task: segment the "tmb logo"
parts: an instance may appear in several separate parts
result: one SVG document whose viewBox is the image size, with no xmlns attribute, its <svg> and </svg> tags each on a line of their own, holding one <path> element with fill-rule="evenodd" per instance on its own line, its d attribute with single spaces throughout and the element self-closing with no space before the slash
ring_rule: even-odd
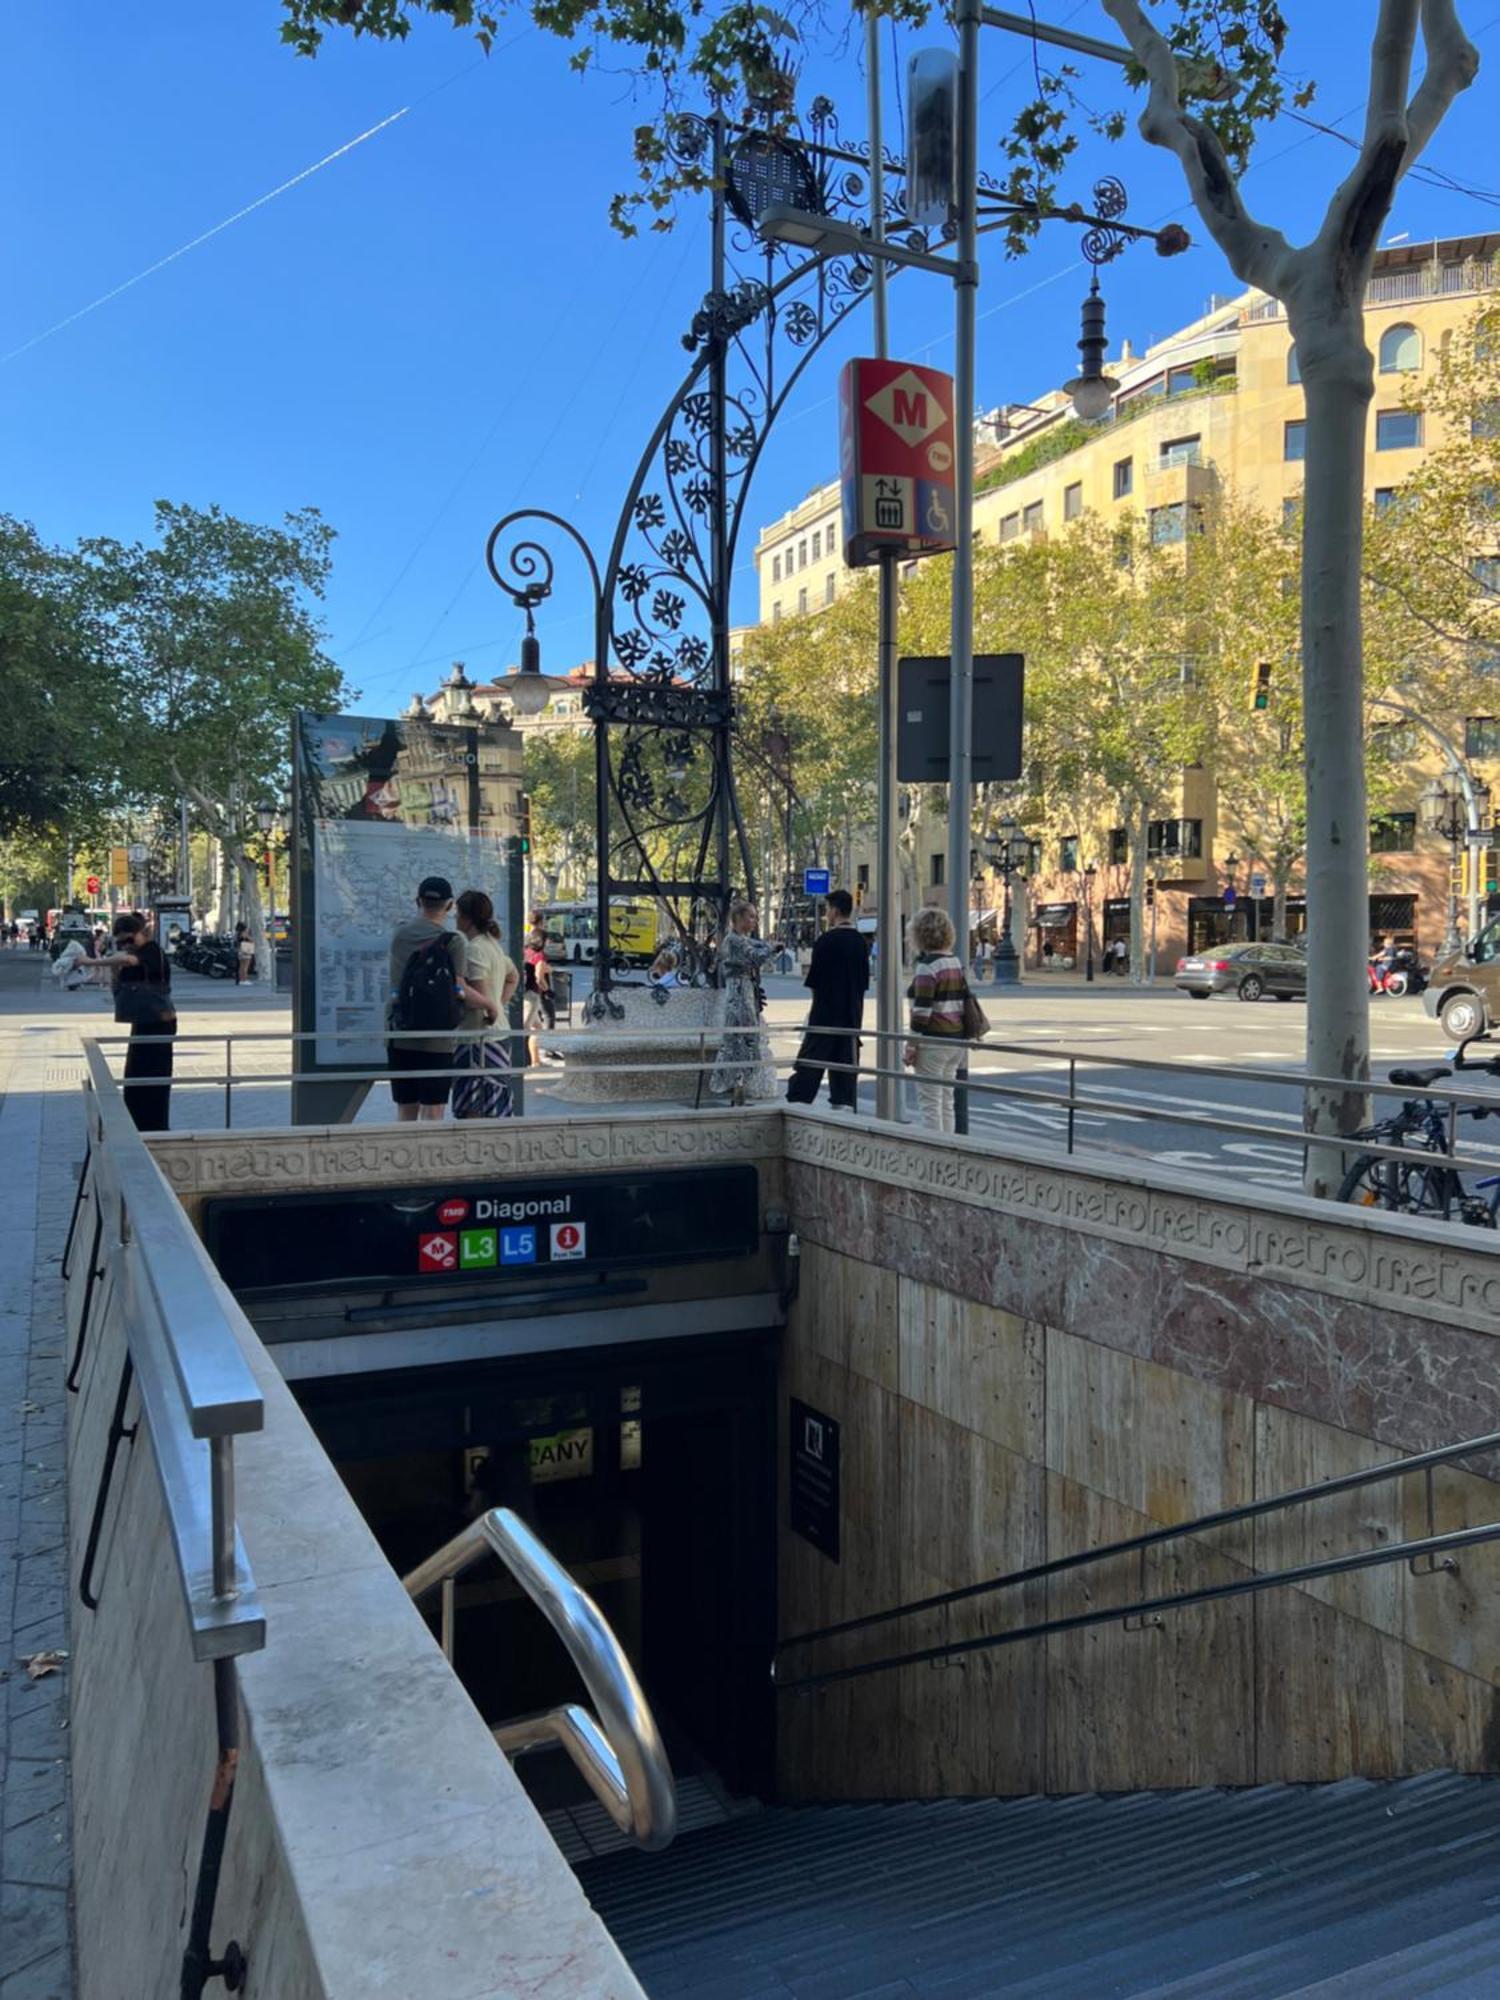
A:
<svg viewBox="0 0 1500 2000">
<path fill-rule="evenodd" d="M 465 1198 L 451 1198 L 440 1203 L 437 1210 L 438 1221 L 445 1227 L 455 1227 L 465 1221 L 470 1211 L 470 1203 Z"/>
</svg>

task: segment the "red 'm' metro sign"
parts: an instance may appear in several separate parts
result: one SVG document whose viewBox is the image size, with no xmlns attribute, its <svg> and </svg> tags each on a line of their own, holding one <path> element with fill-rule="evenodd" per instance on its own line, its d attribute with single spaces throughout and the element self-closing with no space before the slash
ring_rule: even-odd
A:
<svg viewBox="0 0 1500 2000">
<path fill-rule="evenodd" d="M 952 378 L 943 372 L 896 360 L 856 359 L 847 363 L 840 378 L 841 474 L 846 562 L 851 566 L 869 565 L 885 550 L 920 556 L 955 548 L 955 438 Z"/>
</svg>

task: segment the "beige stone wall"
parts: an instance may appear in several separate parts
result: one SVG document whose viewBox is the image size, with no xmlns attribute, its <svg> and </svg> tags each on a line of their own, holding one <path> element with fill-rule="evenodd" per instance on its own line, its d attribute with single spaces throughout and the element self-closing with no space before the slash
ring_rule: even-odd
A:
<svg viewBox="0 0 1500 2000">
<path fill-rule="evenodd" d="M 1204 1203 L 1172 1255 L 1155 1220 L 1130 1227 L 1132 1191 L 1120 1188 L 1107 1243 L 1086 1203 L 1042 1200 L 1047 1172 L 982 1186 L 977 1162 L 947 1157 L 953 1196 L 916 1192 L 926 1151 L 869 1136 L 863 1183 L 792 1172 L 793 1223 L 802 1234 L 801 1285 L 786 1337 L 784 1389 L 841 1422 L 842 1558 L 836 1565 L 788 1530 L 781 1539 L 783 1636 L 1285 1491 L 1495 1423 L 1492 1345 L 1393 1311 L 1406 1394 L 1361 1331 L 1379 1309 L 1338 1302 L 1353 1267 L 1353 1237 L 1326 1259 L 1288 1258 L 1294 1280 L 1247 1279 L 1217 1259 L 1236 1242 L 1227 1204 Z M 1500 1770 L 1500 1544 L 1463 1550 L 1457 1572 L 1415 1575 L 1400 1565 L 1176 1612 L 1141 1630 L 1114 1623 L 781 1697 L 780 1781 L 788 1798 L 1052 1792 L 1387 1776 L 1435 1767 Z M 1151 1594 L 1163 1595 L 1428 1532 L 1424 1481 L 1416 1476 L 926 1614 L 784 1657 L 783 1676 L 1006 1629 Z M 1433 1478 L 1435 1530 L 1500 1519 L 1500 1484 L 1446 1467 Z M 1009 1192 L 1035 1212 L 1019 1234 L 1000 1210 Z M 1285 1249 L 1300 1232 L 1295 1215 L 1264 1217 Z M 1382 1442 L 1328 1415 L 1361 1409 Z M 1491 1385 L 1470 1422 L 1473 1370 Z M 811 1148 L 812 1121 L 788 1129 L 794 1148 Z M 1184 1310 L 1199 1322 L 1193 1344 L 1174 1331 Z M 1426 1248 L 1413 1242 L 1406 1254 L 1415 1277 Z"/>
</svg>

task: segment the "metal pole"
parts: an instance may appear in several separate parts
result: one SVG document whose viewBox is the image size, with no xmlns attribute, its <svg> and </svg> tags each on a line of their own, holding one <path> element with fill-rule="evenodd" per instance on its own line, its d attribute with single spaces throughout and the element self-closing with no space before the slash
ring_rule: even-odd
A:
<svg viewBox="0 0 1500 2000">
<path fill-rule="evenodd" d="M 178 870 L 178 894 L 191 898 L 193 888 L 190 845 L 188 801 L 185 795 L 179 799 L 179 847 Z"/>
<path fill-rule="evenodd" d="M 895 553 L 882 552 L 878 568 L 878 658 L 877 941 L 878 951 L 876 991 L 879 1069 L 900 1070 L 891 1056 L 901 1014 L 898 826 L 896 819 L 896 667 L 899 594 Z M 864 20 L 870 162 L 870 234 L 877 243 L 884 239 L 883 120 L 879 42 L 880 18 L 872 9 Z M 872 300 L 876 358 L 886 358 L 888 350 L 887 276 L 884 258 L 872 258 Z M 902 1090 L 899 1074 L 876 1075 L 876 1116 L 893 1122 L 900 1121 Z"/>
<path fill-rule="evenodd" d="M 720 325 L 713 331 L 708 377 L 710 400 L 710 473 L 713 492 L 710 553 L 710 594 L 712 607 L 713 685 L 724 706 L 725 719 L 715 727 L 715 865 L 719 888 L 713 923 L 720 944 L 726 931 L 730 893 L 731 733 L 727 718 L 730 702 L 728 520 L 727 380 L 728 336 Z M 726 119 L 717 107 L 713 121 L 712 299 L 723 298 L 726 286 Z M 716 959 L 715 984 L 722 982 Z"/>
<path fill-rule="evenodd" d="M 950 784 L 948 830 L 948 901 L 960 961 L 969 963 L 968 915 L 972 774 L 974 416 L 978 269 L 976 199 L 980 0 L 957 0 L 956 17 L 959 30 L 959 104 L 957 142 L 954 405 L 956 548 L 953 562 L 950 691 Z M 955 1092 L 955 1125 L 958 1132 L 967 1132 L 967 1094 L 960 1086 Z"/>
</svg>

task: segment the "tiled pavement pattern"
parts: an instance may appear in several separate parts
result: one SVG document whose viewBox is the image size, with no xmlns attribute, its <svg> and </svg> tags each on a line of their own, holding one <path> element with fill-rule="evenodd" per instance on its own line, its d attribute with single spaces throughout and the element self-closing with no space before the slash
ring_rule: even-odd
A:
<svg viewBox="0 0 1500 2000">
<path fill-rule="evenodd" d="M 71 2000 L 70 1859 L 67 1747 L 68 1666 L 33 1681 L 22 1661 L 45 1650 L 67 1650 L 64 1338 L 58 1272 L 83 1137 L 78 1089 L 49 1088 L 48 1062 L 75 1038 L 37 1018 L 38 969 L 7 950 L 0 953 L 0 2000 Z"/>
</svg>

